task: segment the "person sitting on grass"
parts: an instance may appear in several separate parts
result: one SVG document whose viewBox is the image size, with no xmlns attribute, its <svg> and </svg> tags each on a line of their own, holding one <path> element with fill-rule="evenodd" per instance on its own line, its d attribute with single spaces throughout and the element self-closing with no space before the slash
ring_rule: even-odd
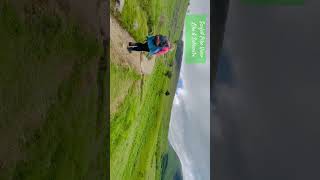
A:
<svg viewBox="0 0 320 180">
<path fill-rule="evenodd" d="M 129 47 L 127 48 L 130 53 L 132 52 L 130 51 L 143 51 L 148 52 L 148 56 L 146 57 L 149 57 L 153 55 L 162 55 L 167 53 L 171 49 L 172 49 L 171 45 L 167 37 L 162 35 L 156 35 L 154 36 L 147 36 L 147 38 L 146 42 L 142 43 L 137 43 L 129 42 Z"/>
</svg>

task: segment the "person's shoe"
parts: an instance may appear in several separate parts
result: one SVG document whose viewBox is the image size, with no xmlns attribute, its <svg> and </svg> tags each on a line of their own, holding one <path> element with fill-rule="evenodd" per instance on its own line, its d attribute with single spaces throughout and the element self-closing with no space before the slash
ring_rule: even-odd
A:
<svg viewBox="0 0 320 180">
<path fill-rule="evenodd" d="M 131 42 L 129 42 L 129 46 L 135 46 L 135 43 Z"/>
<path fill-rule="evenodd" d="M 129 47 L 127 49 L 129 53 L 132 53 L 132 49 L 133 48 Z"/>
</svg>

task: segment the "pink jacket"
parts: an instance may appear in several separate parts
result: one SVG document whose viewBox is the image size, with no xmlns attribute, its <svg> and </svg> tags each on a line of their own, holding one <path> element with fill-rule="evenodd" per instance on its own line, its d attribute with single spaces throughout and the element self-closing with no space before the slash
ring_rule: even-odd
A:
<svg viewBox="0 0 320 180">
<path fill-rule="evenodd" d="M 162 55 L 168 52 L 170 49 L 169 47 L 163 47 L 160 51 L 155 54 L 159 56 L 160 55 Z"/>
</svg>

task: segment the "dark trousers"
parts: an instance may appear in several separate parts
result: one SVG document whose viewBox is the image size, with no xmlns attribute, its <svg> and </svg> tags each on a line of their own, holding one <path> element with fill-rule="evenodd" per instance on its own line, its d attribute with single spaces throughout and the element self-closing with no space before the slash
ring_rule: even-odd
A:
<svg viewBox="0 0 320 180">
<path fill-rule="evenodd" d="M 134 45 L 135 47 L 130 48 L 135 51 L 144 51 L 149 52 L 148 43 L 147 42 L 145 43 L 134 43 Z"/>
</svg>

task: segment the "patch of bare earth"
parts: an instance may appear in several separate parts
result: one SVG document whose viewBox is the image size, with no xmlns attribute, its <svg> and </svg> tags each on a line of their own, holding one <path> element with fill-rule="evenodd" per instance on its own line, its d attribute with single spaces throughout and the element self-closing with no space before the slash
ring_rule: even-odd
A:
<svg viewBox="0 0 320 180">
<path fill-rule="evenodd" d="M 123 88 L 124 93 L 122 93 L 110 102 L 110 112 L 111 116 L 114 115 L 123 102 L 128 93 L 128 91 L 132 88 L 134 88 L 136 83 L 133 81 L 128 81 L 128 83 L 127 83 L 123 86 L 124 90 Z"/>
<path fill-rule="evenodd" d="M 135 69 L 138 73 L 145 74 L 151 74 L 152 71 L 155 63 L 155 57 L 149 60 L 145 57 L 144 53 L 136 52 L 129 53 L 127 49 L 127 46 L 129 42 L 135 42 L 135 41 L 125 29 L 123 29 L 114 17 L 110 16 L 110 43 L 111 47 L 110 52 L 116 55 L 118 58 L 111 59 L 111 62 L 114 63 L 119 64 L 123 66 L 129 66 Z"/>
</svg>

